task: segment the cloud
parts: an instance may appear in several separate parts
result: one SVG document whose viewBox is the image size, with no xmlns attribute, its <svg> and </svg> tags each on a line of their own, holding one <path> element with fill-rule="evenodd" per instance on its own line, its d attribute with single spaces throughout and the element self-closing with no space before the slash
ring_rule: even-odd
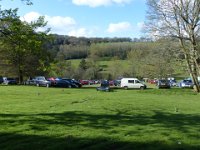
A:
<svg viewBox="0 0 200 150">
<path fill-rule="evenodd" d="M 107 28 L 108 29 L 102 29 L 101 27 L 97 26 L 91 25 L 88 27 L 81 26 L 74 18 L 67 16 L 52 16 L 44 15 L 45 19 L 46 22 L 47 20 L 47 26 L 44 28 L 40 28 L 36 31 L 43 31 L 48 28 L 52 28 L 51 29 L 50 33 L 62 35 L 67 35 L 79 37 L 89 37 L 106 36 L 101 34 L 103 34 L 103 33 L 110 37 L 111 36 L 117 36 L 121 34 L 129 35 L 130 33 L 139 34 L 139 32 L 142 28 L 144 25 L 144 23 L 142 22 L 135 24 L 135 25 L 128 22 L 127 21 L 115 23 L 110 23 Z M 31 12 L 26 14 L 20 19 L 23 21 L 30 22 L 38 19 L 39 16 L 43 16 L 37 12 Z M 108 33 L 104 33 L 105 30 Z"/>
<path fill-rule="evenodd" d="M 117 4 L 126 4 L 131 2 L 133 0 L 72 0 L 72 4 L 73 3 L 76 5 L 85 5 L 90 7 L 109 6 L 107 5 Z"/>
<path fill-rule="evenodd" d="M 52 27 L 54 27 L 54 31 L 56 29 L 61 29 L 70 28 L 76 25 L 76 22 L 73 18 L 69 17 L 53 16 L 54 17 L 50 16 L 45 16 L 45 20 L 49 21 L 48 22 L 48 25 Z"/>
<path fill-rule="evenodd" d="M 31 12 L 26 14 L 22 17 L 19 18 L 23 21 L 25 21 L 29 23 L 32 21 L 36 20 L 40 17 L 38 16 L 42 16 L 38 13 L 36 12 Z"/>
<path fill-rule="evenodd" d="M 139 29 L 143 29 L 145 27 L 145 23 L 143 22 L 139 22 L 138 21 L 137 26 Z"/>
<path fill-rule="evenodd" d="M 128 22 L 118 22 L 120 23 L 112 24 L 114 23 L 109 24 L 109 26 L 107 30 L 107 32 L 112 33 L 126 31 L 130 29 L 131 29 L 131 24 Z"/>
<path fill-rule="evenodd" d="M 87 29 L 82 27 L 78 27 L 78 26 L 76 22 L 73 18 L 69 17 L 53 16 L 51 16 L 45 15 L 45 21 L 47 21 L 47 25 L 46 28 L 40 29 L 37 30 L 39 31 L 43 31 L 47 28 L 51 28 L 51 33 L 53 33 L 63 35 L 68 35 L 80 37 L 81 36 L 88 36 L 93 32 L 88 30 Z M 36 12 L 31 12 L 24 15 L 24 16 L 20 18 L 23 21 L 29 22 L 30 23 L 31 21 L 35 21 L 40 17 L 38 16 L 42 16 L 42 15 Z"/>
<path fill-rule="evenodd" d="M 87 31 L 87 29 L 85 28 L 77 28 L 79 29 L 75 29 L 68 32 L 69 37 L 70 36 L 81 37 L 85 37 L 90 36 L 91 31 Z"/>
</svg>

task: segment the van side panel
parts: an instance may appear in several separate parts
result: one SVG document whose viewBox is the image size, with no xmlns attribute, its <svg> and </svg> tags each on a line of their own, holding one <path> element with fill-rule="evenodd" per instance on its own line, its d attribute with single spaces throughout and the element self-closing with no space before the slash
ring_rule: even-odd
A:
<svg viewBox="0 0 200 150">
<path fill-rule="evenodd" d="M 139 88 L 145 86 L 145 85 L 140 82 L 137 78 L 122 78 L 121 81 L 121 87 L 124 88 L 124 87 L 131 88 Z"/>
<path fill-rule="evenodd" d="M 122 78 L 121 81 L 121 87 L 125 87 L 134 88 L 134 84 L 132 83 L 128 83 L 129 80 L 134 80 L 134 81 L 138 79 L 136 78 Z"/>
</svg>

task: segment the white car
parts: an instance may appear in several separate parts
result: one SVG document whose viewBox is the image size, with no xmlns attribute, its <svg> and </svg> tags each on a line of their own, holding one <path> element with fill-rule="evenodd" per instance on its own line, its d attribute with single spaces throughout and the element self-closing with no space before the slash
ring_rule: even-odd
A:
<svg viewBox="0 0 200 150">
<path fill-rule="evenodd" d="M 142 89 L 146 89 L 147 87 L 147 86 L 136 78 L 122 78 L 121 81 L 121 88 L 127 89 L 131 88 Z"/>
</svg>

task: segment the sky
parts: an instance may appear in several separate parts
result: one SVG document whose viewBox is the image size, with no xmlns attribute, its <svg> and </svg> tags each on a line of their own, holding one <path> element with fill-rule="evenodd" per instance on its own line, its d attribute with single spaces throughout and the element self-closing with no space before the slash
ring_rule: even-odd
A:
<svg viewBox="0 0 200 150">
<path fill-rule="evenodd" d="M 18 8 L 18 14 L 22 20 L 29 22 L 35 20 L 40 16 L 45 16 L 45 20 L 48 22 L 46 27 L 51 28 L 51 33 L 62 35 L 66 35 L 80 37 L 111 37 L 122 37 L 139 38 L 143 36 L 142 28 L 144 24 L 147 9 L 145 0 L 32 0 L 33 5 L 26 5 L 20 0 L 2 0 L 0 3 L 2 9 Z"/>
</svg>

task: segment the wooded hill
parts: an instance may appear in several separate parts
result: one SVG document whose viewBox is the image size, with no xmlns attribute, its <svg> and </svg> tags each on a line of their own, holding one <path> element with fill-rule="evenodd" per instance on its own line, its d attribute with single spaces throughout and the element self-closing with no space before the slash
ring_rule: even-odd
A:
<svg viewBox="0 0 200 150">
<path fill-rule="evenodd" d="M 137 39 L 125 38 L 97 38 L 75 37 L 60 35 L 50 35 L 51 39 L 43 45 L 44 50 L 43 57 L 45 54 L 45 60 L 43 64 L 47 66 L 44 68 L 40 68 L 42 69 L 37 68 L 37 56 L 26 56 L 28 57 L 24 66 L 27 68 L 25 74 L 25 78 L 30 77 L 28 76 L 44 75 L 48 77 L 52 76 L 57 77 L 66 77 L 80 79 L 115 79 L 122 76 L 132 76 L 140 78 L 146 77 L 153 78 L 163 77 L 175 75 L 188 73 L 184 65 L 184 57 L 177 46 L 177 42 L 173 39 L 165 39 L 154 41 L 150 39 L 144 38 Z M 17 72 L 14 65 L 8 62 L 2 58 L 0 63 L 1 67 L 0 72 L 2 76 L 17 76 Z M 2 57 L 5 55 L 0 55 Z"/>
<path fill-rule="evenodd" d="M 54 41 L 52 42 L 50 51 L 54 58 L 55 62 L 51 66 L 51 71 L 49 72 L 51 76 L 65 76 L 73 78 L 97 79 L 101 78 L 114 79 L 120 76 L 132 76 L 140 78 L 146 77 L 153 78 L 164 77 L 179 74 L 187 73 L 184 64 L 184 57 L 177 46 L 176 40 L 172 39 L 165 39 L 154 41 L 149 39 L 143 38 L 138 39 L 122 38 L 89 38 L 81 37 L 79 38 L 67 36 L 54 35 Z"/>
</svg>

